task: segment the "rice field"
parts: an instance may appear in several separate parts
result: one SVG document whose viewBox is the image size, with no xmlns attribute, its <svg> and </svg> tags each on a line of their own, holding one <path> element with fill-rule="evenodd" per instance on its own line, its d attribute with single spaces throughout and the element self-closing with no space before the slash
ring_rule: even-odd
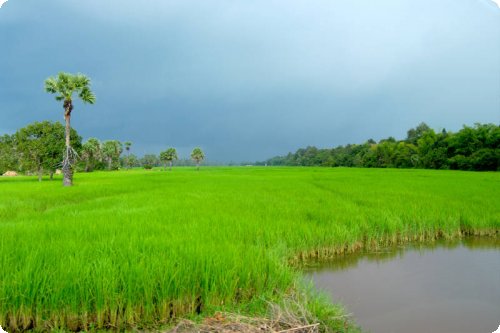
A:
<svg viewBox="0 0 500 333">
<path fill-rule="evenodd" d="M 60 180 L 38 182 L 35 177 L 0 178 L 0 325 L 8 330 L 94 330 L 99 329 L 154 328 L 169 324 L 177 318 L 199 318 L 223 311 L 264 314 L 267 302 L 278 302 L 293 294 L 310 294 L 313 299 L 305 305 L 320 318 L 333 314 L 342 315 L 342 309 L 319 299 L 302 284 L 299 264 L 313 258 L 325 258 L 363 248 L 412 241 L 459 237 L 469 234 L 497 236 L 500 229 L 500 172 L 479 173 L 452 171 L 327 168 L 213 167 L 197 171 L 192 168 L 174 168 L 173 172 L 136 170 L 75 174 L 75 187 L 63 188 Z M 334 319 L 328 323 L 334 331 L 348 330 L 345 321 Z"/>
</svg>

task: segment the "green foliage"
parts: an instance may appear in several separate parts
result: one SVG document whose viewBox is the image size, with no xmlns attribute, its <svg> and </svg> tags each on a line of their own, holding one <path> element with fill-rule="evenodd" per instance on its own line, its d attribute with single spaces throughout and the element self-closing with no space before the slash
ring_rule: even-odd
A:
<svg viewBox="0 0 500 333">
<path fill-rule="evenodd" d="M 116 140 L 107 140 L 102 143 L 101 148 L 102 156 L 107 165 L 107 170 L 115 170 L 119 169 L 120 165 L 120 156 L 123 151 L 123 147 L 120 141 Z"/>
<path fill-rule="evenodd" d="M 58 168 L 60 168 L 62 163 L 65 145 L 65 128 L 60 122 L 54 122 L 45 121 L 41 122 L 35 122 L 19 130 L 14 134 L 15 140 L 10 143 L 15 143 L 15 151 L 17 155 L 18 163 L 18 170 L 25 172 L 35 172 L 39 174 L 41 181 L 41 177 L 45 171 L 52 173 Z M 76 151 L 80 151 L 81 147 L 81 138 L 74 129 L 71 129 L 71 143 Z"/>
<path fill-rule="evenodd" d="M 171 168 L 173 161 L 178 159 L 177 152 L 175 148 L 168 148 L 167 150 L 160 153 L 160 161 L 166 164 L 167 163 L 171 164 L 170 165 Z"/>
<path fill-rule="evenodd" d="M 424 122 L 414 129 L 409 130 L 406 140 L 398 141 L 391 137 L 382 140 L 377 144 L 371 139 L 360 145 L 351 144 L 330 149 L 319 149 L 315 147 L 299 148 L 294 154 L 290 153 L 285 156 L 278 156 L 256 164 L 300 166 L 336 166 L 359 167 L 400 168 L 454 169 L 483 171 L 500 169 L 500 127 L 493 124 L 477 124 L 473 127 L 465 127 L 456 133 L 451 133 L 444 130 L 438 133 L 428 127 Z"/>
<path fill-rule="evenodd" d="M 0 323 L 8 332 L 19 331 L 33 323 L 39 331 L 63 327 L 90 332 L 90 327 L 123 330 L 127 327 L 140 329 L 151 328 L 175 317 L 210 316 L 217 310 L 265 312 L 267 301 L 279 302 L 281 298 L 301 291 L 301 277 L 289 263 L 313 257 L 327 257 L 365 247 L 415 240 L 433 239 L 437 235 L 452 237 L 469 233 L 497 235 L 500 228 L 499 173 L 476 173 L 442 170 L 385 170 L 381 169 L 236 167 L 232 168 L 209 168 L 196 176 L 191 168 L 180 168 L 174 173 L 136 170 L 79 175 L 79 185 L 71 189 L 71 194 L 53 182 L 37 183 L 35 178 L 0 179 Z M 344 318 L 337 310 L 332 316 L 314 299 L 305 302 L 318 318 L 330 318 L 332 327 L 343 327 Z"/>
<path fill-rule="evenodd" d="M 83 74 L 79 73 L 75 75 L 68 73 L 61 72 L 55 77 L 50 77 L 45 80 L 45 89 L 47 93 L 57 94 L 55 98 L 58 101 L 71 101 L 74 93 L 78 94 L 78 97 L 85 103 L 94 104 L 96 100 L 95 96 L 90 88 L 90 79 Z"/>
<path fill-rule="evenodd" d="M 422 137 L 424 133 L 425 133 L 432 129 L 426 124 L 427 123 L 421 122 L 417 127 L 413 129 L 413 128 L 407 131 L 407 137 L 405 141 L 411 144 L 416 145 L 418 140 Z"/>
<path fill-rule="evenodd" d="M 141 163 L 138 157 L 134 154 L 127 154 L 127 156 L 123 157 L 121 157 L 121 165 L 128 168 L 139 167 L 141 166 Z"/>
<path fill-rule="evenodd" d="M 191 158 L 196 164 L 198 168 L 199 166 L 199 164 L 203 161 L 205 157 L 203 152 L 200 147 L 195 147 L 191 153 Z"/>
<path fill-rule="evenodd" d="M 159 165 L 159 161 L 158 157 L 154 154 L 147 154 L 143 156 L 143 157 L 140 161 L 143 168 L 148 170 Z"/>
<path fill-rule="evenodd" d="M 130 151 L 132 144 L 133 143 L 129 141 L 125 141 L 127 142 L 124 142 L 124 147 L 127 153 L 127 157 L 123 160 L 121 164 L 125 166 L 126 168 L 130 168 L 132 165 L 131 161 L 130 160 Z"/>
<path fill-rule="evenodd" d="M 15 143 L 15 135 L 10 135 L 4 134 L 6 135 L 0 136 L 0 175 L 7 171 L 12 170 L 18 170 L 19 161 L 18 160 L 18 156 Z"/>
<path fill-rule="evenodd" d="M 94 138 L 90 138 L 83 144 L 82 149 L 81 158 L 85 166 L 84 169 L 85 172 L 90 172 L 97 168 L 101 160 L 103 155 L 101 149 L 101 145 L 98 139 Z"/>
</svg>

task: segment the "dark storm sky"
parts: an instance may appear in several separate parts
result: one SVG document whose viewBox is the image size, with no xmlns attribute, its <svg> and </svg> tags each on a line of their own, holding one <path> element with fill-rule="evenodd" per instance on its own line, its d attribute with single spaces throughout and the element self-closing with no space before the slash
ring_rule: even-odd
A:
<svg viewBox="0 0 500 333">
<path fill-rule="evenodd" d="M 92 78 L 97 104 L 90 106 L 77 103 L 71 123 L 84 138 L 131 140 L 135 154 L 156 153 L 169 146 L 175 146 L 185 158 L 194 146 L 201 146 L 211 161 L 249 161 L 260 160 L 310 145 L 327 147 L 392 136 L 403 138 L 407 130 L 422 121 L 437 129 L 458 130 L 462 125 L 477 122 L 500 123 L 500 9 L 491 0 L 280 0 L 197 0 L 147 0 L 141 1 L 117 0 L 9 0 L 0 10 L 0 133 L 13 133 L 16 129 L 36 120 L 62 120 L 62 106 L 43 90 L 44 79 L 61 71 L 85 73 Z"/>
</svg>

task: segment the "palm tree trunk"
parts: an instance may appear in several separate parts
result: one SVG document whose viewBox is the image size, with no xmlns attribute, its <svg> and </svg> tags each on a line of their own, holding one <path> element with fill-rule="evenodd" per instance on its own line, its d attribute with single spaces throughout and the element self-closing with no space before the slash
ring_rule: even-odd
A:
<svg viewBox="0 0 500 333">
<path fill-rule="evenodd" d="M 72 179 L 73 177 L 70 156 L 71 152 L 70 139 L 70 112 L 68 107 L 65 111 L 65 120 L 66 124 L 65 129 L 66 142 L 65 140 L 66 149 L 62 168 L 63 176 L 63 186 L 72 186 Z"/>
<path fill-rule="evenodd" d="M 65 144 L 67 148 L 70 147 L 70 114 L 66 114 L 65 117 Z"/>
</svg>

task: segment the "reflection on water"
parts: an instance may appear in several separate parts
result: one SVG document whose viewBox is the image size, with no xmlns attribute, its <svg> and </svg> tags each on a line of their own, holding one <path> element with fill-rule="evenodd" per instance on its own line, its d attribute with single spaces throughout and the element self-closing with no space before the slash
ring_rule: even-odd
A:
<svg viewBox="0 0 500 333">
<path fill-rule="evenodd" d="M 462 241 L 427 244 L 354 255 L 348 255 L 329 262 L 316 263 L 306 270 L 306 275 L 312 278 L 318 287 L 331 295 L 333 300 L 344 304 L 364 330 L 375 333 L 406 332 L 404 333 L 421 332 L 457 333 L 462 332 L 494 332 L 500 323 L 500 238 L 469 238 Z"/>
</svg>

